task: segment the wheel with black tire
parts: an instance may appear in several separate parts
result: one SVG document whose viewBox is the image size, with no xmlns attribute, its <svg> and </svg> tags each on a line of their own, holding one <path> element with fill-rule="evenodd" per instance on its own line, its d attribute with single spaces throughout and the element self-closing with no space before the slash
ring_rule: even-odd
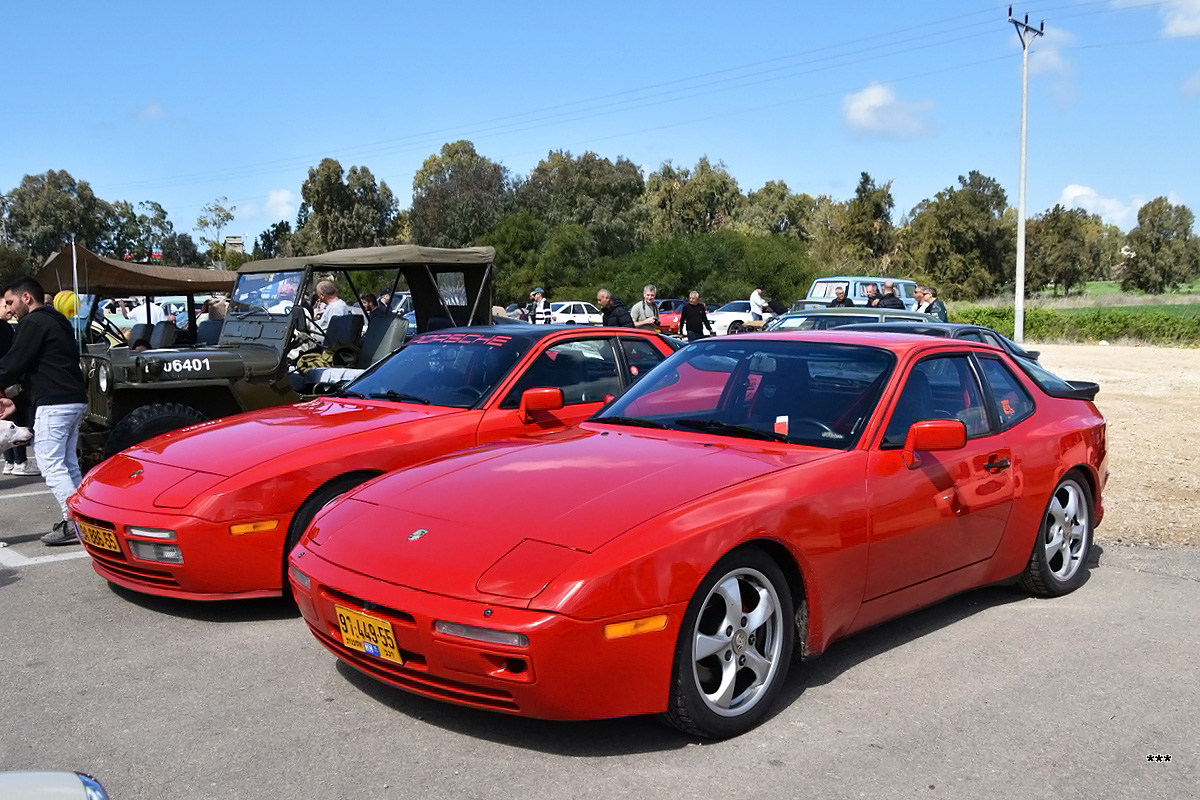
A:
<svg viewBox="0 0 1200 800">
<path fill-rule="evenodd" d="M 735 320 L 728 325 L 727 332 L 729 334 L 735 334 L 743 332 L 745 328 L 744 323 L 738 320 Z"/>
<path fill-rule="evenodd" d="M 747 545 L 727 554 L 709 571 L 691 599 L 682 622 L 675 653 L 668 710 L 661 716 L 666 723 L 688 734 L 717 739 L 739 735 L 758 725 L 783 687 L 792 653 L 795 631 L 791 591 L 781 570 L 762 550 Z"/>
<path fill-rule="evenodd" d="M 108 458 L 126 449 L 159 435 L 203 422 L 208 421 L 208 417 L 195 408 L 177 403 L 153 403 L 134 409 L 114 425 L 110 432 L 105 446 L 104 457 Z"/>
<path fill-rule="evenodd" d="M 282 567 L 283 589 L 285 596 L 291 596 L 290 585 L 287 579 L 288 556 L 319 511 L 320 511 L 339 497 L 374 477 L 376 473 L 350 473 L 331 480 L 319 488 L 302 503 L 293 517 L 285 542 L 282 555 Z"/>
<path fill-rule="evenodd" d="M 1085 581 L 1093 534 L 1093 500 L 1089 485 L 1078 473 L 1073 471 L 1060 482 L 1048 502 L 1028 564 L 1020 577 L 1021 587 L 1033 594 L 1044 597 L 1062 596 L 1077 589 Z"/>
</svg>

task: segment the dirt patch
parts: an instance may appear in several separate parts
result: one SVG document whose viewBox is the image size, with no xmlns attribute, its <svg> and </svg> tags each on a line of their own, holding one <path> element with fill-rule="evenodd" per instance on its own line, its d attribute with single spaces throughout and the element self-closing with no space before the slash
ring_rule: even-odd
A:
<svg viewBox="0 0 1200 800">
<path fill-rule="evenodd" d="M 1200 424 L 1200 349 L 1127 346 L 1076 345 L 1028 343 L 1028 347 L 1042 351 L 1041 363 L 1063 378 L 1097 381 L 1101 388 L 1095 402 L 1108 421 L 1110 478 L 1105 493 L 1106 517 L 1095 537 L 1100 542 L 1135 544 L 1200 546 L 1200 516 L 1194 509 L 1200 489 L 1200 463 L 1195 445 Z"/>
</svg>

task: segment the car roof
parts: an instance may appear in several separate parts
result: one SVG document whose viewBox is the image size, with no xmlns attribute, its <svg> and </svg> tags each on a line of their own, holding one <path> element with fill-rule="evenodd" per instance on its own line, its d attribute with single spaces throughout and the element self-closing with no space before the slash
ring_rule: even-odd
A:
<svg viewBox="0 0 1200 800">
<path fill-rule="evenodd" d="M 864 326 L 853 331 L 842 327 L 819 331 L 780 331 L 743 333 L 731 338 L 735 341 L 753 341 L 758 340 L 766 342 L 785 340 L 832 344 L 850 344 L 874 346 L 900 354 L 919 349 L 971 350 L 978 349 L 994 352 L 999 351 L 994 345 L 966 340 L 890 331 L 876 331 L 876 325 Z M 727 337 L 720 337 L 721 342 Z"/>
<path fill-rule="evenodd" d="M 849 315 L 890 316 L 901 317 L 919 322 L 932 319 L 929 315 L 924 313 L 905 309 L 887 309 L 875 307 L 856 306 L 852 307 L 816 308 L 804 310 L 791 311 L 779 317 L 806 317 L 828 315 L 832 316 Z M 887 323 L 863 323 L 867 324 L 889 324 Z"/>
<path fill-rule="evenodd" d="M 513 324 L 499 324 L 443 328 L 416 334 L 411 341 L 416 341 L 424 336 L 459 333 L 469 334 L 483 338 L 492 335 L 498 335 L 520 340 L 527 344 L 535 343 L 553 334 L 569 332 L 587 335 L 602 333 L 606 335 L 618 334 L 658 338 L 657 332 L 646 331 L 630 328 L 573 325 L 567 324 L 533 324 L 517 322 Z"/>
</svg>

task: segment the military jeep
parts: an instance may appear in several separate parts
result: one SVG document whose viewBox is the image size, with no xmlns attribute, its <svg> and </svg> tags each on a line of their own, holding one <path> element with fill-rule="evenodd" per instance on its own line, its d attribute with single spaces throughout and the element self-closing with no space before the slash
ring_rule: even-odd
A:
<svg viewBox="0 0 1200 800">
<path fill-rule="evenodd" d="M 238 270 L 216 343 L 205 344 L 204 325 L 192 321 L 183 328 L 194 332 L 166 345 L 151 339 L 152 348 L 136 352 L 125 341 L 113 346 L 111 334 L 101 337 L 97 331 L 95 290 L 80 278 L 80 291 L 93 299 L 84 322 L 83 368 L 88 385 L 88 407 L 80 437 L 81 460 L 88 466 L 154 436 L 186 426 L 242 412 L 298 402 L 332 389 L 403 344 L 408 321 L 385 307 L 369 315 L 355 306 L 353 313 L 333 318 L 327 331 L 320 328 L 308 303 L 319 280 L 331 280 L 349 305 L 364 291 L 409 292 L 418 330 L 492 323 L 491 293 L 494 252 L 492 248 L 442 249 L 402 245 L 337 251 L 314 256 L 249 261 Z M 48 292 L 70 287 L 70 268 L 58 255 L 38 274 Z M 206 273 L 212 279 L 231 281 L 235 273 L 158 267 L 155 272 Z M 324 363 L 326 367 L 306 368 L 305 358 L 322 353 L 332 354 Z M 128 264 L 87 254 L 107 269 Z M 179 293 L 179 285 L 158 285 L 154 294 Z M 210 291 L 209 286 L 192 282 L 191 289 Z M 195 307 L 189 294 L 189 314 Z M 146 293 L 145 285 L 132 293 Z"/>
</svg>

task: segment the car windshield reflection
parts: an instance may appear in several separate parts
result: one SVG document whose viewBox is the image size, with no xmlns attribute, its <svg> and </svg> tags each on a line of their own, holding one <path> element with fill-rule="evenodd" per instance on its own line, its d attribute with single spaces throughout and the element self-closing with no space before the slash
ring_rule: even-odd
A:
<svg viewBox="0 0 1200 800">
<path fill-rule="evenodd" d="M 677 353 L 592 420 L 609 424 L 693 431 L 718 436 L 846 449 L 854 446 L 875 409 L 896 359 L 889 351 L 870 346 L 803 342 L 736 342 L 720 340 L 693 344 Z"/>
<path fill-rule="evenodd" d="M 396 402 L 470 409 L 487 397 L 506 376 L 523 353 L 524 344 L 510 336 L 461 333 L 431 333 L 415 337 L 411 343 L 390 357 L 380 362 L 346 386 L 345 395 Z"/>
</svg>

